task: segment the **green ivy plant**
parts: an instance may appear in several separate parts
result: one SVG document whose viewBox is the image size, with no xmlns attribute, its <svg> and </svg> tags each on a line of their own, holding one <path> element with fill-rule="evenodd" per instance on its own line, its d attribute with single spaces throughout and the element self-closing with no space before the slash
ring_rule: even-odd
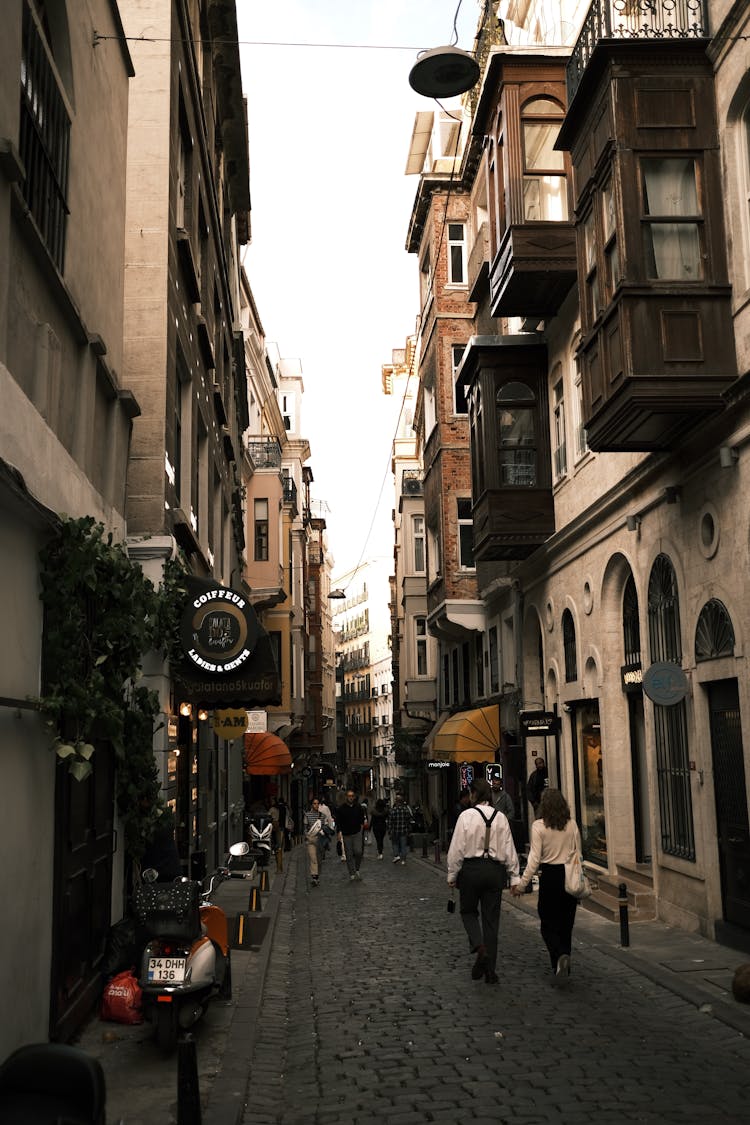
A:
<svg viewBox="0 0 750 1125">
<path fill-rule="evenodd" d="M 167 563 L 163 584 L 158 591 L 108 531 L 91 517 L 62 520 L 57 532 L 41 552 L 41 597 L 44 607 L 44 680 L 46 691 L 37 702 L 50 730 L 56 755 L 66 761 L 71 775 L 79 781 L 91 774 L 95 740 L 107 740 L 113 747 L 117 762 L 117 802 L 124 824 L 126 852 L 138 860 L 164 811 L 153 747 L 156 718 L 160 710 L 158 694 L 139 684 L 143 654 L 155 649 L 174 660 L 178 652 L 180 607 L 185 590 L 183 566 L 175 559 Z"/>
</svg>

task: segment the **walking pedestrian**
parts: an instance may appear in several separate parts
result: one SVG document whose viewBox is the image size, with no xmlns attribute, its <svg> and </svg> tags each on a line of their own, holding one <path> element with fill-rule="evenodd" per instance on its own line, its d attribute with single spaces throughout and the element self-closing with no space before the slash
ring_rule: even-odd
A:
<svg viewBox="0 0 750 1125">
<path fill-rule="evenodd" d="M 403 794 L 397 793 L 388 817 L 388 830 L 393 851 L 393 863 L 405 865 L 408 851 L 408 836 L 412 821 L 412 814 L 409 806 L 405 803 Z"/>
<path fill-rule="evenodd" d="M 360 868 L 363 856 L 363 837 L 364 815 L 362 805 L 357 801 L 353 789 L 347 789 L 344 803 L 336 809 L 336 826 L 349 873 L 350 881 L 361 880 Z"/>
<path fill-rule="evenodd" d="M 308 869 L 312 886 L 316 888 L 319 884 L 320 864 L 320 846 L 323 830 L 323 815 L 320 809 L 320 801 L 313 797 L 309 809 L 305 811 L 303 818 L 303 829 L 307 853 Z"/>
<path fill-rule="evenodd" d="M 370 824 L 371 830 L 376 842 L 377 852 L 377 860 L 383 861 L 383 849 L 384 839 L 387 828 L 387 809 L 384 799 L 378 799 L 375 804 L 370 820 Z"/>
<path fill-rule="evenodd" d="M 535 760 L 535 768 L 528 780 L 527 785 L 527 797 L 532 806 L 535 819 L 539 814 L 539 807 L 542 795 L 547 785 L 548 779 L 548 772 L 544 758 L 538 757 Z"/>
<path fill-rule="evenodd" d="M 335 837 L 336 833 L 334 819 L 330 809 L 323 796 L 318 799 L 320 812 L 322 819 L 322 830 L 320 834 L 319 855 L 319 859 L 321 866 L 330 847 L 330 840 Z"/>
<path fill-rule="evenodd" d="M 515 817 L 515 808 L 513 800 L 504 788 L 500 767 L 497 767 L 492 770 L 490 775 L 491 795 L 491 803 L 493 808 L 505 814 L 509 821 Z"/>
<path fill-rule="evenodd" d="M 539 818 L 531 825 L 531 843 L 527 864 L 522 878 L 512 890 L 514 896 L 522 893 L 539 870 L 538 912 L 542 937 L 548 950 L 553 974 L 553 985 L 567 982 L 570 975 L 572 932 L 578 900 L 565 891 L 565 862 L 574 850 L 581 856 L 581 840 L 578 826 L 573 818 L 567 801 L 558 789 L 544 789 L 539 807 Z"/>
<path fill-rule="evenodd" d="M 447 856 L 447 885 L 459 887 L 461 918 L 469 941 L 470 951 L 477 955 L 471 970 L 472 980 L 484 979 L 487 984 L 497 983 L 496 962 L 502 891 L 508 875 L 512 887 L 519 883 L 519 864 L 507 817 L 491 807 L 491 785 L 484 779 L 476 778 L 470 786 L 472 806 L 461 813 L 456 824 Z"/>
</svg>

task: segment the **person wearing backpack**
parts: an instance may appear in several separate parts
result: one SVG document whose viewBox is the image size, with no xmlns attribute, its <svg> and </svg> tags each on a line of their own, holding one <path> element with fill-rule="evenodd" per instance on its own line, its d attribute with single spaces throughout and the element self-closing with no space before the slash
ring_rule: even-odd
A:
<svg viewBox="0 0 750 1125">
<path fill-rule="evenodd" d="M 497 983 L 496 962 L 502 890 L 506 883 L 506 873 L 512 888 L 520 882 L 518 858 L 507 817 L 492 807 L 490 783 L 477 777 L 470 786 L 472 804 L 459 815 L 452 837 L 447 858 L 447 880 L 449 887 L 459 887 L 461 918 L 469 941 L 470 951 L 477 955 L 471 970 L 471 978 L 477 980 L 484 979 L 487 984 Z"/>
</svg>

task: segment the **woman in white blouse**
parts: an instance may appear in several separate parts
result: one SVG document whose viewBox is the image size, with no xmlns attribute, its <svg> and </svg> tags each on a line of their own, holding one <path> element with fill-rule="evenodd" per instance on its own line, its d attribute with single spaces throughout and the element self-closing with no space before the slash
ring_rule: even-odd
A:
<svg viewBox="0 0 750 1125">
<path fill-rule="evenodd" d="M 578 826 L 571 817 L 569 805 L 559 789 L 549 788 L 544 790 L 539 808 L 539 818 L 532 824 L 530 850 L 526 867 L 520 882 L 510 890 L 513 895 L 522 894 L 539 870 L 538 912 L 541 925 L 541 934 L 549 953 L 555 984 L 566 982 L 570 974 L 571 943 L 577 900 L 565 891 L 565 862 L 573 851 L 581 854 L 581 840 Z"/>
</svg>

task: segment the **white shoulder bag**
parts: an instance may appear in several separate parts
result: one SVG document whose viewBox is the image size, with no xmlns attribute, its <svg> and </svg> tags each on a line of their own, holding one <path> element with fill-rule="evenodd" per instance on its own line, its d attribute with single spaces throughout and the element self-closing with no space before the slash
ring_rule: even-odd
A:
<svg viewBox="0 0 750 1125">
<path fill-rule="evenodd" d="M 579 901 L 588 897 L 592 894 L 591 886 L 583 868 L 581 855 L 574 843 L 564 865 L 565 869 L 565 881 L 564 890 Z"/>
</svg>

